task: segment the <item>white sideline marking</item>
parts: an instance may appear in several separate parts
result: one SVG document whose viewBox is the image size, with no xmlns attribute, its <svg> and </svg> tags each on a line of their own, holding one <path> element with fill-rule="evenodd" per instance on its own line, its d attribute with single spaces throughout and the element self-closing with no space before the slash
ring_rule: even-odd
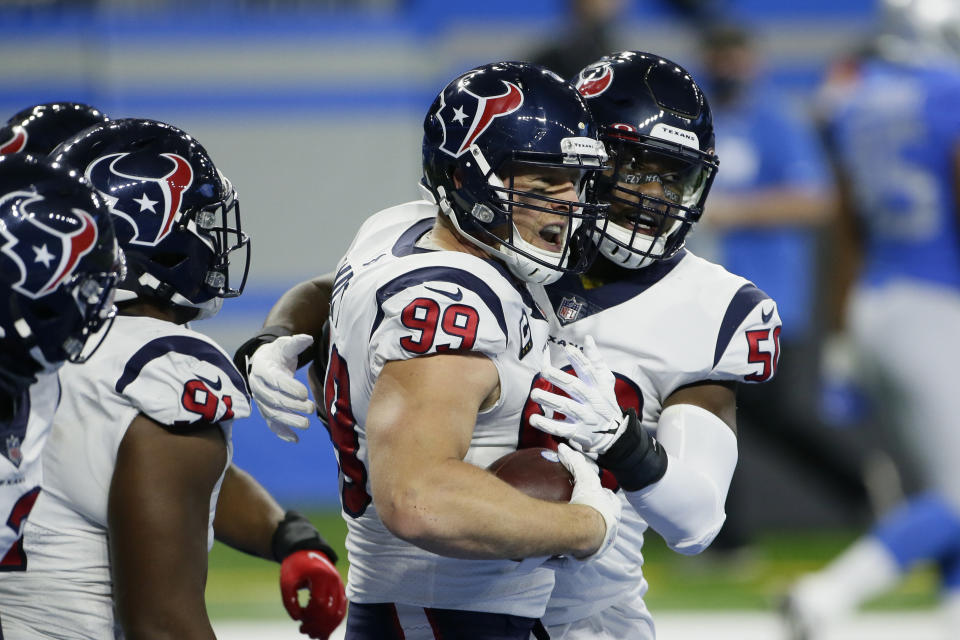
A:
<svg viewBox="0 0 960 640">
<path fill-rule="evenodd" d="M 768 612 L 674 612 L 655 615 L 659 640 L 744 640 L 786 640 L 787 636 L 777 616 Z M 861 614 L 826 635 L 823 640 L 940 640 L 948 637 L 935 610 L 891 613 L 871 612 Z M 235 621 L 226 620 L 213 623 L 218 640 L 302 640 L 307 637 L 298 633 L 299 623 L 292 621 Z M 342 624 L 329 640 L 342 640 L 344 628 Z"/>
</svg>

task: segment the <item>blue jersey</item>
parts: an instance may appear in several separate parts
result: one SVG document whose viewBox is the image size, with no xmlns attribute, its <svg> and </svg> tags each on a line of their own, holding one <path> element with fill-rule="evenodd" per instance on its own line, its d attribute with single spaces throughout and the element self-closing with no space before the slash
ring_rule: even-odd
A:
<svg viewBox="0 0 960 640">
<path fill-rule="evenodd" d="M 852 181 L 856 206 L 865 230 L 865 263 L 861 277 L 866 286 L 877 286 L 897 277 L 919 280 L 960 289 L 960 247 L 958 236 L 953 155 L 960 144 L 960 68 L 927 69 L 903 67 L 880 61 L 865 63 L 859 85 L 836 115 L 833 125 L 840 158 Z"/>
<path fill-rule="evenodd" d="M 712 192 L 733 195 L 780 187 L 819 191 L 826 187 L 827 175 L 824 157 L 812 127 L 797 116 L 770 91 L 759 89 L 733 106 L 713 109 L 718 155 L 722 160 Z M 777 301 L 786 334 L 798 336 L 806 332 L 810 324 L 816 266 L 814 233 L 806 228 L 790 226 L 765 226 L 732 230 L 722 235 L 716 260 L 729 270 L 753 282 Z M 708 203 L 705 215 L 711 215 Z"/>
</svg>

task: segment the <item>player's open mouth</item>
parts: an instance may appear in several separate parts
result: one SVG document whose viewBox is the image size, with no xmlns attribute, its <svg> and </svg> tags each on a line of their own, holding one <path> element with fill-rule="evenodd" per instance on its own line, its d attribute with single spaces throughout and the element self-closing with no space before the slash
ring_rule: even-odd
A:
<svg viewBox="0 0 960 640">
<path fill-rule="evenodd" d="M 629 221 L 626 226 L 629 228 L 630 223 L 632 223 L 637 233 L 652 236 L 656 234 L 660 229 L 663 218 L 652 213 L 641 212 L 631 216 Z"/>
<path fill-rule="evenodd" d="M 540 238 L 547 244 L 544 248 L 556 251 L 561 251 L 563 244 L 564 228 L 564 224 L 551 224 L 542 228 L 539 232 Z"/>
</svg>

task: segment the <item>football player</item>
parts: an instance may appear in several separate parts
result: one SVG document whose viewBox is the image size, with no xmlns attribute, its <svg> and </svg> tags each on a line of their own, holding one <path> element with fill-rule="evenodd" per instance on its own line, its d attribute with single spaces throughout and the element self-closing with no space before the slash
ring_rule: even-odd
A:
<svg viewBox="0 0 960 640">
<path fill-rule="evenodd" d="M 45 160 L 22 154 L 0 158 L 0 290 L 3 302 L 0 306 L 0 520 L 6 524 L 0 529 L 0 572 L 24 571 L 26 565 L 22 537 L 23 528 L 40 492 L 42 447 L 47 440 L 61 389 L 57 369 L 66 361 L 79 363 L 90 357 L 98 343 L 90 337 L 107 327 L 117 311 L 112 300 L 123 265 L 107 206 L 86 180 Z"/>
<path fill-rule="evenodd" d="M 221 503 L 218 517 L 214 520 L 214 532 L 217 539 L 241 550 L 250 551 L 245 535 L 234 533 L 250 531 L 250 514 L 262 522 L 273 523 L 279 550 L 263 557 L 281 561 L 281 595 L 284 606 L 293 619 L 301 621 L 301 632 L 316 637 L 324 637 L 339 624 L 345 614 L 345 600 L 339 574 L 331 564 L 337 562 L 336 554 L 307 520 L 295 512 L 285 514 L 254 478 L 231 464 L 221 486 L 221 496 L 235 496 L 238 504 L 245 495 L 251 499 L 243 509 L 229 510 Z M 0 132 L 0 153 L 20 153 L 47 154 L 61 143 L 87 128 L 110 120 L 99 109 L 82 103 L 58 102 L 37 105 L 23 109 L 9 119 Z M 300 605 L 295 592 L 302 588 L 309 589 L 311 597 L 306 607 Z"/>
<path fill-rule="evenodd" d="M 83 103 L 67 102 L 55 102 L 34 105 L 23 109 L 12 116 L 0 129 L 0 154 L 21 153 L 29 153 L 38 156 L 47 155 L 62 142 L 85 128 L 108 121 L 108 117 L 97 108 Z"/>
<path fill-rule="evenodd" d="M 583 456 L 563 447 L 559 456 L 577 479 L 570 505 L 532 499 L 482 469 L 517 446 L 521 413 L 546 351 L 547 324 L 523 285 L 553 281 L 565 271 L 581 271 L 591 258 L 588 237 L 602 215 L 602 208 L 584 201 L 583 194 L 606 157 L 585 104 L 574 88 L 551 72 L 531 64 L 503 62 L 478 67 L 456 78 L 436 97 L 424 120 L 422 199 L 380 211 L 365 222 L 338 267 L 333 287 L 323 400 L 340 468 L 342 514 L 348 524 L 350 606 L 345 637 L 352 640 L 420 637 L 429 628 L 434 637 L 527 639 L 543 611 L 553 585 L 553 573 L 536 557 L 564 554 L 583 559 L 601 557 L 615 538 L 621 503 L 599 483 Z M 292 378 L 298 355 L 315 337 L 287 334 L 318 328 L 324 316 L 322 282 L 313 281 L 287 292 L 268 317 L 269 329 L 240 348 L 239 359 L 249 362 L 251 389 L 268 420 L 285 428 L 293 412 L 310 408 L 305 388 Z"/>
<path fill-rule="evenodd" d="M 572 446 L 590 454 L 615 477 L 624 506 L 620 533 L 611 553 L 578 571 L 560 571 L 544 620 L 552 639 L 654 638 L 654 623 L 643 601 L 647 586 L 642 570 L 644 533 L 649 525 L 679 554 L 697 554 L 708 546 L 724 523 L 724 501 L 737 460 L 735 386 L 769 380 L 777 369 L 780 323 L 775 302 L 750 282 L 685 250 L 685 237 L 700 218 L 718 166 L 710 108 L 696 81 L 678 64 L 653 54 L 630 50 L 603 58 L 583 69 L 574 81 L 599 124 L 613 166 L 597 182 L 598 199 L 611 205 L 606 230 L 593 234 L 601 255 L 584 275 L 569 274 L 533 293 L 550 320 L 550 341 L 554 362 L 570 361 L 565 370 L 546 368 L 528 410 L 530 425 L 570 440 Z M 535 430 L 522 436 L 523 446 L 545 446 L 544 434 Z"/>
<path fill-rule="evenodd" d="M 198 142 L 176 127 L 149 120 L 116 120 L 85 130 L 53 151 L 56 161 L 83 173 L 111 206 L 121 245 L 128 248 L 129 269 L 117 292 L 121 310 L 114 328 L 85 370 L 65 369 L 61 406 L 55 417 L 50 447 L 45 451 L 45 495 L 36 502 L 37 523 L 23 534 L 28 571 L 0 578 L 0 617 L 8 637 L 113 637 L 115 630 L 131 634 L 164 628 L 177 637 L 213 637 L 203 600 L 207 553 L 214 536 L 250 553 L 284 562 L 284 569 L 308 578 L 316 567 L 333 578 L 313 585 L 313 594 L 340 611 L 330 628 L 310 627 L 304 631 L 323 638 L 342 619 L 345 602 L 341 581 L 330 561 L 336 557 L 305 518 L 284 510 L 249 476 L 231 465 L 231 422 L 250 413 L 245 383 L 228 358 L 210 339 L 185 327 L 187 321 L 215 315 L 224 299 L 241 294 L 249 262 L 235 191 Z M 244 256 L 232 278 L 230 258 Z M 299 610 L 294 592 L 287 606 Z"/>
<path fill-rule="evenodd" d="M 784 608 L 793 638 L 807 640 L 831 635 L 831 628 L 866 601 L 893 588 L 911 568 L 924 561 L 936 565 L 940 573 L 947 638 L 955 638 L 960 625 L 960 434 L 957 426 L 960 404 L 954 381 L 960 346 L 956 328 L 960 325 L 960 190 L 960 124 L 956 105 L 960 103 L 960 4 L 927 0 L 884 1 L 879 33 L 840 93 L 830 123 L 830 136 L 848 201 L 838 233 L 854 267 L 849 274 L 837 273 L 834 280 L 850 285 L 846 295 L 846 329 L 860 361 L 861 380 L 870 391 L 879 415 L 887 417 L 896 429 L 902 458 L 913 463 L 921 490 L 887 514 L 866 534 L 820 571 L 803 577 L 792 589 Z"/>
</svg>

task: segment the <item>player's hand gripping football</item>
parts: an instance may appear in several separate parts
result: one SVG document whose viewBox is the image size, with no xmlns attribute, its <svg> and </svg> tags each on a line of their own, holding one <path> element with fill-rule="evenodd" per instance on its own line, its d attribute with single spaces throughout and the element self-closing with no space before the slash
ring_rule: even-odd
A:
<svg viewBox="0 0 960 640">
<path fill-rule="evenodd" d="M 530 417 L 530 424 L 536 428 L 569 441 L 571 446 L 594 459 L 606 452 L 623 433 L 629 421 L 618 404 L 614 390 L 615 378 L 603 360 L 593 338 L 589 336 L 585 340 L 583 352 L 569 344 L 564 351 L 577 376 L 571 375 L 553 366 L 545 366 L 541 374 L 551 384 L 566 393 L 569 397 L 542 389 L 534 389 L 529 397 L 546 409 L 563 414 L 563 420 L 538 414 Z"/>
<path fill-rule="evenodd" d="M 606 527 L 604 538 L 596 551 L 580 560 L 592 560 L 600 557 L 613 546 L 619 526 L 622 509 L 621 502 L 613 492 L 601 485 L 597 469 L 580 453 L 561 443 L 558 448 L 558 458 L 574 478 L 574 485 L 570 503 L 588 506 L 598 511 L 604 520 Z"/>
<path fill-rule="evenodd" d="M 305 333 L 291 336 L 284 336 L 259 347 L 248 360 L 248 375 L 250 391 L 270 429 L 280 438 L 289 442 L 297 442 L 299 439 L 294 429 L 306 429 L 309 425 L 308 415 L 315 411 L 315 404 L 310 400 L 307 387 L 294 378 L 299 355 L 313 343 L 313 338 Z"/>
<path fill-rule="evenodd" d="M 323 552 L 311 550 L 301 550 L 291 554 L 284 559 L 281 566 L 280 581 L 283 603 L 291 618 L 301 621 L 300 632 L 312 638 L 326 640 L 345 617 L 347 602 L 343 583 L 337 570 Z M 309 601 L 305 607 L 301 606 L 298 600 L 298 589 L 309 589 Z"/>
</svg>

